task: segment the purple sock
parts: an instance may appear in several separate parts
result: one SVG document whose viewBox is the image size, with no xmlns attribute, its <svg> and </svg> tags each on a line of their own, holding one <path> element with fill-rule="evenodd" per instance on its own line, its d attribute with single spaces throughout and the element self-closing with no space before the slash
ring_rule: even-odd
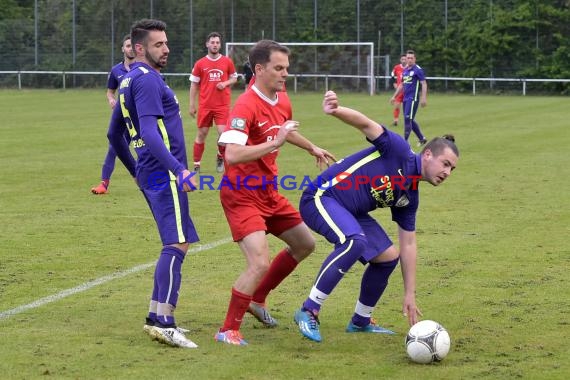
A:
<svg viewBox="0 0 570 380">
<path fill-rule="evenodd" d="M 116 155 L 115 150 L 109 145 L 108 151 L 103 164 L 101 177 L 103 180 L 108 179 L 110 179 L 113 172 L 114 171 Z"/>
<path fill-rule="evenodd" d="M 318 290 L 330 296 L 330 294 L 346 273 L 365 251 L 367 242 L 361 238 L 349 238 L 345 243 L 338 245 L 335 249 L 327 258 L 323 263 L 314 285 Z M 308 310 L 320 310 L 320 305 L 308 297 L 302 306 Z"/>
<path fill-rule="evenodd" d="M 413 127 L 412 122 L 414 121 L 410 120 L 412 119 L 406 118 L 404 124 L 404 137 L 406 141 L 407 141 L 411 132 Z"/>
<path fill-rule="evenodd" d="M 156 276 L 154 276 L 153 283 L 153 289 L 151 297 L 151 301 L 157 302 L 158 304 L 158 284 L 156 278 Z M 149 320 L 153 322 L 157 322 L 157 313 L 155 312 L 151 312 L 149 311 L 147 318 Z"/>
<path fill-rule="evenodd" d="M 381 263 L 370 263 L 364 272 L 361 283 L 361 289 L 359 298 L 359 302 L 364 305 L 371 307 L 375 307 L 387 286 L 389 277 L 398 264 L 399 258 L 392 261 Z M 367 326 L 370 322 L 370 317 L 366 317 L 355 313 L 352 318 L 352 323 L 358 326 Z"/>
<path fill-rule="evenodd" d="M 178 293 L 181 283 L 181 268 L 185 254 L 180 250 L 171 246 L 164 246 L 155 269 L 155 279 L 157 286 L 157 302 L 165 304 L 169 304 L 175 307 L 177 303 Z M 169 325 L 174 324 L 174 317 L 170 315 L 162 315 L 158 314 L 157 318 L 162 325 Z"/>
<path fill-rule="evenodd" d="M 148 321 L 153 323 L 157 321 L 157 314 L 153 312 L 149 312 L 147 317 Z"/>
<path fill-rule="evenodd" d="M 421 131 L 419 126 L 415 120 L 412 120 L 412 129 L 420 141 L 423 141 L 425 138 Z"/>
</svg>

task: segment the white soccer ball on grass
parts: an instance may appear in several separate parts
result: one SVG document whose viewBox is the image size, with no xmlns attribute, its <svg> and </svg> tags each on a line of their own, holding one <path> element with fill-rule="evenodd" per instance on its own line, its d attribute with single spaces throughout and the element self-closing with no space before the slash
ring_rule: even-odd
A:
<svg viewBox="0 0 570 380">
<path fill-rule="evenodd" d="M 413 325 L 410 329 L 405 339 L 406 351 L 411 360 L 417 363 L 426 364 L 443 360 L 449 352 L 451 343 L 450 337 L 447 331 L 443 326 L 436 322 L 431 320 L 423 320 Z"/>
</svg>

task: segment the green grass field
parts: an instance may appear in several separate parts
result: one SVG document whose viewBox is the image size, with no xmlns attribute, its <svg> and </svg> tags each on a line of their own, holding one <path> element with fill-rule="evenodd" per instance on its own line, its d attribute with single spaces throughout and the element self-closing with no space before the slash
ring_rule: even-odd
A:
<svg viewBox="0 0 570 380">
<path fill-rule="evenodd" d="M 343 331 L 353 311 L 363 267 L 357 263 L 327 301 L 321 314 L 322 344 L 302 340 L 291 318 L 307 294 L 330 245 L 319 238 L 317 250 L 270 296 L 270 307 L 281 326 L 266 330 L 248 314 L 241 329 L 250 346 L 231 347 L 214 342 L 213 335 L 224 319 L 232 285 L 245 262 L 236 244 L 229 242 L 230 234 L 215 190 L 190 193 L 192 213 L 202 240 L 185 262 L 177 316 L 178 324 L 191 329 L 190 337 L 200 346 L 197 350 L 172 349 L 152 341 L 141 331 L 152 283 L 153 263 L 161 249 L 154 222 L 143 198 L 119 161 L 107 196 L 93 196 L 88 189 L 97 182 L 107 145 L 105 135 L 109 113 L 103 91 L 2 90 L 0 96 L 3 113 L 0 128 L 1 179 L 0 184 L 0 358 L 0 375 L 7 379 L 157 379 L 161 378 L 236 379 L 565 379 L 570 377 L 569 359 L 570 292 L 568 284 L 570 220 L 568 97 L 457 96 L 430 94 L 428 107 L 419 110 L 417 119 L 428 137 L 453 132 L 462 153 L 456 170 L 444 185 L 436 188 L 423 184 L 418 224 L 419 255 L 417 301 L 426 318 L 441 322 L 449 330 L 453 344 L 448 358 L 436 365 L 416 365 L 407 360 L 403 342 L 408 326 L 401 314 L 402 283 L 398 268 L 374 315 L 382 324 L 399 332 L 395 337 L 347 334 Z M 321 94 L 292 95 L 295 114 L 305 135 L 340 158 L 368 145 L 357 131 L 320 112 Z M 376 96 L 340 94 L 345 105 L 355 107 L 377 120 L 390 123 L 391 113 L 387 94 Z M 279 159 L 282 174 L 316 176 L 314 161 L 305 153 L 286 145 Z M 187 88 L 178 92 L 184 116 L 190 152 L 196 123 L 187 116 Z M 214 133 L 210 134 L 202 174 L 219 175 L 214 172 Z M 392 234 L 395 230 L 388 210 L 373 213 Z M 284 192 L 296 205 L 299 191 Z M 282 245 L 272 237 L 270 242 L 275 252 Z"/>
</svg>

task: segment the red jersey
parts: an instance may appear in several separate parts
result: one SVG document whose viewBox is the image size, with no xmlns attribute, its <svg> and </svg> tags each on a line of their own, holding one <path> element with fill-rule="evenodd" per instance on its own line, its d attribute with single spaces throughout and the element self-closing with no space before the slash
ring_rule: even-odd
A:
<svg viewBox="0 0 570 380">
<path fill-rule="evenodd" d="M 227 107 L 231 104 L 231 89 L 229 85 L 223 90 L 218 90 L 216 87 L 218 83 L 226 81 L 231 77 L 237 75 L 234 65 L 231 59 L 225 56 L 221 55 L 217 58 L 213 59 L 208 56 L 203 57 L 197 61 L 193 69 L 189 81 L 200 84 L 199 99 L 200 108 L 210 110 Z"/>
<path fill-rule="evenodd" d="M 401 84 L 402 80 L 402 75 L 405 68 L 402 64 L 398 64 L 396 65 L 395 65 L 391 73 L 391 76 L 396 79 L 395 80 L 396 85 L 398 86 Z"/>
<path fill-rule="evenodd" d="M 274 100 L 269 99 L 258 90 L 255 85 L 239 96 L 231 112 L 226 127 L 219 140 L 220 143 L 233 143 L 241 145 L 258 145 L 273 140 L 284 122 L 292 119 L 292 109 L 290 100 L 286 92 L 278 92 Z M 225 175 L 234 187 L 238 190 L 237 183 L 242 189 L 244 184 L 250 187 L 266 184 L 279 174 L 276 162 L 279 150 L 275 150 L 254 161 L 233 165 L 225 164 Z"/>
</svg>

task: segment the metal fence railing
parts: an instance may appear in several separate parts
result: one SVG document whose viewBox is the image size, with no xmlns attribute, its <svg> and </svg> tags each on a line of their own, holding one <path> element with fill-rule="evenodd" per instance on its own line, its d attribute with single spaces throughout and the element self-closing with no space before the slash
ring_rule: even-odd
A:
<svg viewBox="0 0 570 380">
<path fill-rule="evenodd" d="M 97 71 L 0 71 L 0 88 L 41 88 L 52 87 L 65 89 L 70 88 L 93 87 L 101 87 L 106 85 L 107 72 Z M 513 93 L 519 93 L 523 96 L 527 95 L 529 85 L 537 84 L 539 85 L 554 84 L 564 85 L 570 83 L 570 79 L 524 78 L 508 78 L 426 77 L 430 91 L 444 92 L 448 91 L 457 92 L 469 92 L 473 95 L 506 88 Z M 290 74 L 291 86 L 287 86 L 295 93 L 305 91 L 326 91 L 331 88 L 359 92 L 369 92 L 371 96 L 378 91 L 394 91 L 386 85 L 388 76 L 349 75 L 335 75 L 302 73 L 304 74 Z M 187 86 L 190 73 L 163 73 L 164 78 L 181 79 L 176 81 L 180 85 Z M 25 80 L 27 76 L 54 76 L 61 79 L 49 81 L 50 85 L 42 85 L 40 80 Z M 71 80 L 87 76 L 92 76 L 91 80 Z"/>
</svg>

